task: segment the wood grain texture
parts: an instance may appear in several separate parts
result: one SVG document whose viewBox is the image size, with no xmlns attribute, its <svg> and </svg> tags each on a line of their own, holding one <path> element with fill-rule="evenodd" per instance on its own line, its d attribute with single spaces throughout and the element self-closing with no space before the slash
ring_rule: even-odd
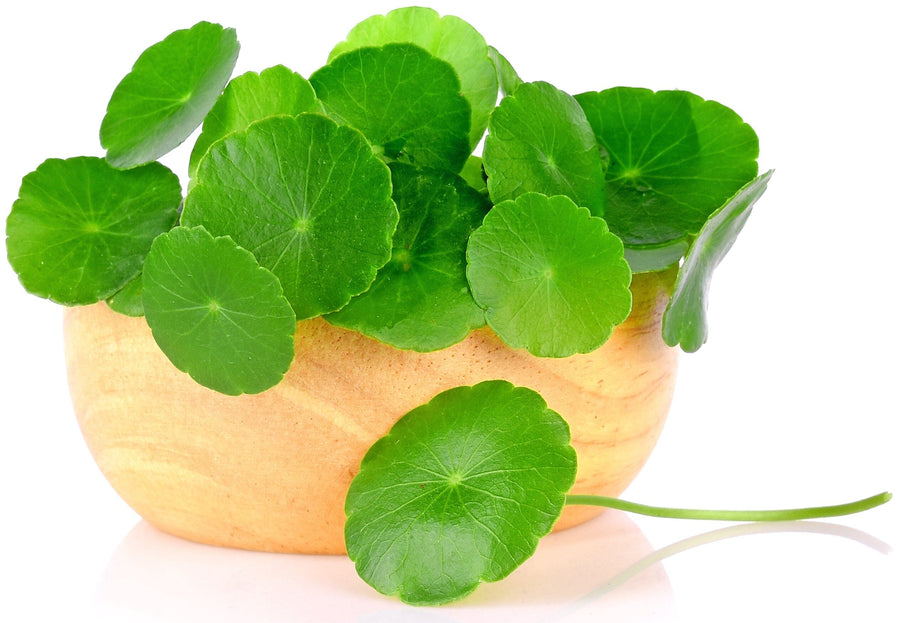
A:
<svg viewBox="0 0 900 623">
<path fill-rule="evenodd" d="M 69 382 L 75 413 L 87 444 L 100 469 L 121 497 L 150 523 L 167 532 L 199 542 L 264 551 L 343 554 L 344 496 L 365 452 L 400 416 L 447 388 L 500 378 L 536 390 L 569 422 L 579 463 L 575 492 L 619 496 L 645 463 L 661 432 L 674 389 L 678 353 L 661 342 L 660 323 L 671 286 L 671 274 L 635 276 L 633 313 L 600 350 L 563 359 L 543 359 L 505 346 L 488 328 L 472 332 L 463 342 L 439 352 L 423 354 L 399 350 L 318 319 L 298 323 L 295 361 L 281 384 L 259 395 L 228 397 L 203 388 L 173 367 L 156 345 L 144 320 L 117 315 L 104 304 L 66 309 L 64 331 Z M 570 527 L 598 514 L 599 508 L 567 508 L 555 529 Z"/>
</svg>

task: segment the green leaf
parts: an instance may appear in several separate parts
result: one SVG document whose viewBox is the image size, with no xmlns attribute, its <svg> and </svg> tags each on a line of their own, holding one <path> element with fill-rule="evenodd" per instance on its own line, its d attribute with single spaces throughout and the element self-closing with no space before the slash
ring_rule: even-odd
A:
<svg viewBox="0 0 900 623">
<path fill-rule="evenodd" d="M 503 95 L 512 95 L 514 92 L 523 82 L 512 65 L 497 49 L 492 46 L 488 46 L 488 53 L 495 66 L 499 81 L 500 89 Z"/>
<path fill-rule="evenodd" d="M 143 290 L 143 279 L 141 273 L 105 301 L 111 309 L 116 312 L 127 316 L 136 317 L 141 317 L 144 315 L 142 298 Z"/>
<path fill-rule="evenodd" d="M 603 162 L 595 137 L 583 111 L 574 98 L 545 82 L 523 83 L 513 95 L 505 97 L 492 115 L 484 148 L 483 160 L 488 179 L 488 188 L 494 204 L 513 199 L 524 193 L 537 192 L 547 195 L 566 195 L 578 205 L 589 208 L 594 215 L 602 217 L 606 200 Z"/>
<path fill-rule="evenodd" d="M 484 172 L 482 160 L 479 156 L 472 155 L 467 160 L 459 175 L 470 187 L 487 197 L 488 195 L 486 180 L 486 176 Z"/>
<path fill-rule="evenodd" d="M 699 349 L 709 336 L 706 315 L 708 292 L 714 270 L 730 249 L 750 215 L 753 206 L 765 191 L 773 171 L 770 170 L 747 184 L 710 217 L 691 247 L 679 272 L 673 293 L 663 317 L 662 333 L 665 343 L 670 346 L 680 345 L 685 352 L 693 352 Z"/>
<path fill-rule="evenodd" d="M 100 131 L 100 143 L 107 151 L 107 159 L 113 167 L 125 169 L 153 161 L 180 145 L 200 124 L 224 88 L 234 67 L 240 47 L 234 30 L 206 22 L 200 22 L 189 29 L 175 31 L 162 41 L 146 49 L 136 61 L 130 73 L 125 76 L 113 92 Z"/>
<path fill-rule="evenodd" d="M 540 538 L 549 532 L 562 511 L 567 490 L 575 483 L 576 461 L 567 424 L 535 391 L 502 381 L 487 381 L 477 385 L 450 389 L 405 415 L 367 452 L 347 494 L 345 534 L 348 554 L 362 578 L 381 593 L 398 596 L 407 603 L 425 605 L 445 603 L 468 595 L 482 581 L 491 582 L 504 578 L 533 554 Z"/>
<path fill-rule="evenodd" d="M 608 201 L 605 215 L 611 230 L 622 238 L 627 246 L 654 245 L 672 242 L 697 233 L 710 214 L 757 173 L 758 140 L 753 130 L 728 108 L 684 91 L 652 91 L 645 89 L 618 87 L 599 92 L 584 93 L 576 96 L 609 160 L 607 175 Z"/>
<path fill-rule="evenodd" d="M 299 320 L 338 310 L 354 296 L 368 289 L 378 269 L 390 259 L 392 236 L 399 217 L 391 196 L 390 172 L 358 131 L 342 126 L 319 114 L 305 113 L 295 117 L 279 116 L 262 120 L 213 144 L 199 166 L 196 184 L 189 191 L 181 221 L 186 225 L 203 225 L 214 235 L 229 235 L 241 246 L 253 252 L 262 266 L 272 271 L 280 280 Z"/>
<path fill-rule="evenodd" d="M 561 357 L 594 351 L 608 339 L 614 327 L 626 319 L 631 310 L 631 271 L 623 256 L 623 245 L 617 237 L 609 232 L 603 219 L 592 216 L 586 208 L 577 207 L 569 198 L 562 196 L 546 197 L 535 192 L 496 205 L 486 216 L 482 226 L 471 235 L 468 247 L 468 277 L 474 298 L 484 308 L 488 325 L 511 347 L 526 349 L 536 356 Z"/>
<path fill-rule="evenodd" d="M 401 218 L 393 239 L 392 259 L 379 272 L 370 289 L 351 300 L 343 309 L 326 317 L 333 324 L 352 329 L 399 348 L 427 352 L 445 348 L 461 340 L 473 329 L 484 325 L 484 314 L 472 298 L 466 278 L 466 246 L 470 235 L 480 224 L 490 205 L 484 197 L 469 187 L 455 175 L 432 170 L 426 171 L 396 163 L 391 166 L 394 199 Z"/>
<path fill-rule="evenodd" d="M 202 129 L 190 157 L 189 171 L 191 178 L 195 177 L 198 163 L 214 142 L 233 132 L 244 130 L 252 123 L 274 115 L 295 115 L 305 112 L 321 112 L 321 106 L 312 87 L 306 79 L 281 64 L 258 72 L 247 72 L 235 78 L 229 83 L 204 120 Z"/>
<path fill-rule="evenodd" d="M 143 276 L 143 304 L 147 322 L 160 348 L 178 369 L 186 372 L 200 384 L 225 394 L 259 393 L 278 383 L 292 362 L 294 354 L 293 337 L 296 324 L 292 309 L 282 293 L 281 285 L 272 273 L 260 267 L 251 253 L 239 247 L 228 237 L 213 238 L 203 227 L 190 228 L 178 227 L 156 239 L 146 260 Z"/>
<path fill-rule="evenodd" d="M 329 63 L 342 54 L 365 46 L 380 46 L 391 43 L 413 43 L 451 65 L 459 78 L 461 93 L 471 106 L 471 127 L 469 137 L 470 149 L 474 149 L 479 142 L 487 126 L 489 116 L 496 104 L 498 92 L 498 79 L 485 40 L 470 24 L 455 16 L 441 16 L 433 9 L 421 7 L 407 7 L 393 10 L 384 15 L 375 15 L 356 25 L 348 35 L 347 40 L 337 45 L 329 54 Z"/>
<path fill-rule="evenodd" d="M 688 239 L 682 239 L 656 245 L 649 245 L 629 247 L 625 246 L 625 256 L 633 273 L 641 273 L 661 271 L 673 266 L 680 261 L 687 251 L 690 245 Z"/>
<path fill-rule="evenodd" d="M 7 220 L 7 251 L 9 261 L 27 291 L 65 305 L 91 304 L 110 297 L 140 272 L 145 257 L 154 238 L 174 226 L 181 201 L 181 188 L 178 178 L 165 167 L 157 163 L 127 171 L 116 170 L 101 158 L 78 157 L 65 160 L 49 159 L 23 178 L 19 196 Z"/>
<path fill-rule="evenodd" d="M 470 105 L 460 93 L 460 83 L 452 66 L 414 44 L 388 44 L 382 47 L 369 47 L 353 50 L 337 57 L 310 77 L 310 81 L 328 114 L 340 122 L 359 129 L 388 159 L 400 160 L 417 166 L 443 169 L 458 173 L 469 155 Z"/>
</svg>

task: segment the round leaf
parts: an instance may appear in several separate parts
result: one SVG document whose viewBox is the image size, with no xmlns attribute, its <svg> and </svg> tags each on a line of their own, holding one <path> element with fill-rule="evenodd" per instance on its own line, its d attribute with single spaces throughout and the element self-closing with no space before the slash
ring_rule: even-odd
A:
<svg viewBox="0 0 900 623">
<path fill-rule="evenodd" d="M 450 64 L 460 80 L 460 92 L 471 105 L 471 125 L 469 143 L 472 150 L 478 144 L 487 126 L 489 116 L 496 104 L 498 92 L 498 77 L 485 40 L 470 24 L 455 16 L 441 16 L 433 9 L 421 7 L 408 7 L 393 10 L 384 15 L 373 16 L 356 25 L 348 35 L 347 40 L 337 45 L 330 54 L 329 61 L 344 53 L 366 46 L 379 46 L 391 43 L 413 43 Z"/>
<path fill-rule="evenodd" d="M 206 22 L 201 22 L 189 29 L 175 31 L 163 40 L 145 50 L 113 92 L 100 131 L 100 143 L 107 151 L 107 160 L 117 168 L 129 168 L 155 160 L 183 142 L 201 123 L 226 84 L 234 67 L 240 47 L 234 30 Z"/>
<path fill-rule="evenodd" d="M 320 115 L 307 113 L 294 117 L 270 117 L 214 143 L 200 163 L 196 183 L 188 193 L 182 220 L 185 225 L 203 225 L 214 235 L 228 235 L 258 258 L 259 262 L 278 276 L 298 318 L 308 318 L 341 309 L 353 296 L 367 290 L 379 269 L 390 259 L 392 235 L 399 217 L 391 196 L 390 172 L 359 132 Z"/>
<path fill-rule="evenodd" d="M 187 373 L 200 384 L 225 394 L 259 393 L 277 384 L 289 367 L 294 357 L 293 336 L 296 324 L 292 309 L 282 294 L 281 285 L 272 273 L 260 267 L 251 253 L 239 247 L 228 237 L 213 238 L 203 227 L 192 228 L 178 227 L 156 239 L 145 262 L 143 303 L 146 319 L 160 348 L 177 368 Z"/>
<path fill-rule="evenodd" d="M 460 83 L 452 66 L 414 44 L 388 44 L 382 47 L 369 47 L 353 50 L 337 57 L 310 77 L 310 81 L 329 115 L 360 130 L 388 158 L 401 160 L 422 167 L 430 167 L 459 172 L 471 151 L 469 146 L 470 106 L 460 92 Z"/>
<path fill-rule="evenodd" d="M 321 108 L 312 87 L 306 79 L 281 64 L 258 72 L 247 72 L 235 78 L 229 83 L 204 120 L 201 133 L 196 142 L 190 157 L 189 170 L 191 177 L 195 177 L 199 161 L 214 142 L 233 132 L 244 130 L 253 122 L 275 115 L 295 115 L 305 112 L 317 112 Z"/>
<path fill-rule="evenodd" d="M 468 247 L 468 277 L 475 300 L 484 308 L 488 325 L 510 346 L 525 349 L 537 356 L 561 357 L 594 351 L 609 338 L 614 327 L 626 319 L 631 310 L 631 271 L 623 256 L 623 245 L 617 237 L 609 232 L 603 219 L 592 216 L 586 208 L 577 207 L 569 198 L 562 196 L 546 197 L 535 192 L 496 205 L 486 216 L 482 226 L 472 234 Z"/>
<path fill-rule="evenodd" d="M 79 305 L 95 303 L 112 295 L 138 274 L 154 238 L 174 226 L 181 198 L 181 188 L 178 178 L 165 167 L 157 163 L 127 171 L 116 170 L 101 158 L 79 157 L 65 160 L 49 159 L 23 178 L 19 196 L 7 220 L 7 251 L 9 261 L 27 291 L 65 305 Z"/>
<path fill-rule="evenodd" d="M 495 203 L 513 199 L 526 192 L 538 192 L 547 195 L 567 195 L 578 205 L 589 208 L 594 215 L 602 217 L 606 200 L 603 163 L 596 139 L 583 111 L 574 98 L 545 82 L 536 82 L 519 85 L 514 94 L 504 98 L 492 115 L 484 148 L 483 159 L 490 196 Z"/>
<path fill-rule="evenodd" d="M 621 237 L 628 246 L 654 245 L 676 241 L 697 233 L 710 214 L 757 174 L 758 140 L 753 130 L 728 108 L 684 91 L 667 91 L 653 92 L 646 89 L 619 87 L 605 91 L 580 94 L 576 98 L 584 109 L 598 141 L 607 152 L 610 161 L 607 173 L 608 199 L 605 217 L 612 231 Z"/>
<path fill-rule="evenodd" d="M 351 300 L 344 308 L 327 318 L 332 324 L 353 329 L 399 348 L 425 352 L 445 348 L 463 339 L 471 330 L 484 325 L 484 313 L 471 297 L 466 278 L 466 247 L 469 236 L 480 223 L 489 206 L 486 199 L 453 174 L 418 170 L 408 165 L 393 164 L 392 169 L 393 197 L 401 216 L 393 241 L 392 259 L 379 272 L 370 289 Z"/>
<path fill-rule="evenodd" d="M 574 483 L 577 462 L 566 423 L 535 391 L 502 381 L 487 381 L 477 385 L 450 389 L 405 415 L 367 452 L 347 494 L 345 534 L 348 554 L 361 577 L 382 594 L 397 594 L 405 602 L 416 604 L 437 604 L 459 599 L 474 590 L 480 582 L 503 579 L 534 553 L 539 539 L 548 534 L 563 509 L 566 493 Z"/>
</svg>

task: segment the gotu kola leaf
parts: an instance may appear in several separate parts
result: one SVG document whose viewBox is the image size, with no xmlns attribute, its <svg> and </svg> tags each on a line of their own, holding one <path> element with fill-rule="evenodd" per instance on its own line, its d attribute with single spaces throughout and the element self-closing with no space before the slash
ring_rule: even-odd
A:
<svg viewBox="0 0 900 623">
<path fill-rule="evenodd" d="M 143 287 L 143 279 L 141 274 L 139 274 L 118 291 L 111 296 L 106 301 L 110 308 L 118 313 L 133 317 L 143 317 L 143 305 L 142 301 Z"/>
<path fill-rule="evenodd" d="M 262 266 L 276 274 L 299 319 L 310 318 L 342 308 L 353 296 L 369 289 L 378 269 L 390 259 L 392 236 L 399 217 L 391 196 L 390 172 L 358 131 L 311 112 L 292 117 L 278 116 L 264 119 L 213 144 L 200 163 L 195 184 L 188 193 L 182 218 L 183 225 L 202 225 L 215 236 L 228 235 L 255 255 Z"/>
<path fill-rule="evenodd" d="M 375 15 L 356 25 L 349 33 L 346 40 L 336 46 L 329 55 L 329 62 L 344 53 L 364 46 L 379 46 L 391 43 L 413 43 L 450 64 L 460 80 L 460 92 L 470 104 L 471 112 L 470 146 L 473 150 L 479 142 L 487 126 L 489 116 L 496 103 L 498 91 L 498 77 L 485 40 L 470 24 L 455 16 L 441 16 L 433 9 L 422 7 L 406 7 L 393 10 L 384 15 Z"/>
<path fill-rule="evenodd" d="M 678 274 L 673 292 L 663 317 L 662 333 L 665 343 L 670 346 L 680 345 L 685 352 L 693 352 L 699 349 L 707 339 L 708 331 L 706 318 L 707 298 L 713 272 L 730 249 L 751 213 L 753 206 L 766 190 L 772 170 L 749 182 L 718 210 L 712 214 L 693 243 Z"/>
<path fill-rule="evenodd" d="M 81 305 L 95 303 L 112 295 L 138 274 L 153 239 L 174 226 L 181 201 L 181 188 L 178 178 L 164 166 L 154 163 L 127 171 L 113 169 L 103 158 L 77 157 L 69 159 L 49 159 L 23 178 L 20 192 L 7 220 L 7 251 L 9 261 L 27 291 L 65 305 Z"/>
<path fill-rule="evenodd" d="M 224 88 L 234 67 L 240 47 L 234 30 L 206 22 L 200 22 L 189 29 L 175 31 L 162 41 L 146 49 L 136 61 L 130 73 L 123 78 L 112 94 L 100 130 L 101 145 L 107 150 L 107 160 L 113 167 L 126 169 L 156 160 L 183 142 L 200 124 Z"/>
<path fill-rule="evenodd" d="M 481 222 L 490 205 L 485 198 L 454 174 L 432 170 L 422 170 L 395 162 L 391 165 L 394 200 L 401 216 L 393 241 L 392 258 L 379 272 L 369 290 L 352 299 L 345 307 L 326 318 L 333 324 L 353 329 L 399 348 L 426 352 L 445 348 L 463 339 L 470 330 L 484 325 L 484 313 L 471 297 L 466 278 L 466 244 L 471 233 Z"/>
<path fill-rule="evenodd" d="M 146 320 L 160 348 L 177 368 L 187 373 L 200 384 L 224 394 L 258 393 L 278 384 L 294 357 L 293 337 L 296 324 L 293 312 L 276 277 L 269 271 L 260 267 L 251 253 L 239 247 L 228 237 L 215 238 L 201 227 L 189 228 L 177 227 L 155 240 L 145 262 L 143 277 L 143 303 Z"/>
<path fill-rule="evenodd" d="M 574 482 L 577 463 L 566 422 L 534 391 L 502 381 L 487 381 L 477 385 L 450 389 L 405 415 L 367 452 L 347 494 L 345 535 L 348 554 L 363 579 L 383 594 L 397 594 L 403 601 L 414 604 L 439 604 L 458 599 L 473 591 L 480 582 L 501 580 L 533 554 L 540 538 L 549 533 L 565 505 L 565 495 Z"/>
<path fill-rule="evenodd" d="M 471 152 L 469 145 L 470 105 L 460 93 L 460 82 L 452 66 L 414 44 L 388 44 L 381 47 L 366 47 L 352 50 L 335 58 L 310 76 L 310 81 L 329 116 L 360 130 L 366 137 L 386 158 L 416 165 L 459 172 Z"/>
<path fill-rule="evenodd" d="M 475 301 L 484 308 L 487 323 L 505 343 L 516 348 L 525 348 L 535 356 L 562 357 L 594 351 L 609 338 L 614 327 L 626 319 L 631 309 L 631 271 L 624 258 L 622 241 L 609 232 L 602 218 L 592 216 L 586 208 L 578 207 L 567 197 L 530 193 L 498 204 L 489 212 L 480 228 L 470 236 L 467 253 L 467 275 Z"/>
</svg>

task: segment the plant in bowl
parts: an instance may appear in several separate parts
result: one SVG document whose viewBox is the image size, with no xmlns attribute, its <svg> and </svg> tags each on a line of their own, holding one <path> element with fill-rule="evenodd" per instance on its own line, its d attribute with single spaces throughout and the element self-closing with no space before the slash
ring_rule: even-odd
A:
<svg viewBox="0 0 900 623">
<path fill-rule="evenodd" d="M 590 518 L 600 505 L 673 516 L 778 519 L 854 512 L 884 502 L 886 494 L 849 505 L 786 512 L 730 514 L 644 507 L 616 500 L 644 463 L 660 432 L 673 390 L 677 348 L 695 352 L 707 339 L 706 297 L 713 271 L 734 241 L 773 173 L 758 174 L 756 134 L 734 111 L 690 93 L 619 87 L 572 96 L 547 82 L 522 82 L 507 60 L 463 20 L 413 6 L 360 22 L 308 79 L 280 65 L 230 78 L 240 49 L 234 30 L 202 21 L 147 48 L 113 92 L 99 132 L 105 156 L 49 159 L 25 176 L 7 222 L 7 256 L 26 291 L 64 305 L 67 363 L 75 412 L 94 458 L 114 488 L 149 522 L 171 533 L 207 543 L 274 551 L 349 553 L 368 583 L 413 603 L 442 603 L 469 593 L 480 581 L 502 578 L 532 553 L 540 536 Z M 189 160 L 186 196 L 178 176 L 157 161 L 201 127 Z"/>
</svg>

